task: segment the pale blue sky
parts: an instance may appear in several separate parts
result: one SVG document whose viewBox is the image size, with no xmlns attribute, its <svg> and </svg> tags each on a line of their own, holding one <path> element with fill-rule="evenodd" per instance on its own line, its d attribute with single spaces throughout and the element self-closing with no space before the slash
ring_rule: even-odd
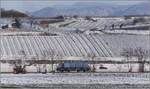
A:
<svg viewBox="0 0 150 89">
<path fill-rule="evenodd" d="M 75 1 L 71 0 L 64 0 L 66 1 L 62 0 L 1 0 L 1 7 L 7 9 L 16 9 L 24 12 L 27 11 L 32 12 L 38 10 L 42 8 L 47 7 L 54 5 L 71 5 L 77 2 L 81 2 L 81 0 L 73 0 Z M 89 1 L 85 0 L 82 0 L 82 2 L 88 2 L 92 1 L 93 2 L 106 3 L 111 3 L 123 5 L 127 5 L 131 4 L 130 5 L 139 3 L 143 2 L 147 2 L 150 0 L 128 0 L 130 1 L 124 0 L 115 0 L 117 1 L 113 0 L 97 0 L 93 1 L 93 0 L 87 0 Z"/>
</svg>

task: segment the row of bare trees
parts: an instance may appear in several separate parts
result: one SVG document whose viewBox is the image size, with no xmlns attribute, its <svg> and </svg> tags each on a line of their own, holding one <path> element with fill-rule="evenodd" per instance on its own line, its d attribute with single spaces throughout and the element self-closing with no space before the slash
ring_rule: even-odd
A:
<svg viewBox="0 0 150 89">
<path fill-rule="evenodd" d="M 52 69 L 51 72 L 54 72 L 54 60 L 57 59 L 62 59 L 61 53 L 58 52 L 54 50 L 45 50 L 40 54 L 36 54 L 35 57 L 30 57 L 32 58 L 27 57 L 27 53 L 23 50 L 22 50 L 20 51 L 19 52 L 19 58 L 17 57 L 13 60 L 15 61 L 7 61 L 7 63 L 10 63 L 13 67 L 13 72 L 16 73 L 26 73 L 26 67 L 29 66 L 33 65 L 36 66 L 37 72 L 41 73 L 42 72 L 46 73 L 47 72 L 46 65 L 47 64 L 41 63 L 35 63 L 35 61 L 38 61 L 43 62 L 39 60 L 45 60 L 43 61 L 48 60 L 49 60 L 53 63 L 50 63 Z M 43 70 L 45 71 L 42 71 Z"/>
<path fill-rule="evenodd" d="M 35 60 L 38 61 L 42 62 L 44 60 L 45 61 L 49 60 L 52 62 L 48 64 L 51 66 L 51 72 L 53 73 L 55 72 L 54 67 L 54 63 L 55 65 L 54 61 L 62 59 L 62 56 L 60 52 L 52 49 L 50 49 L 42 51 L 42 53 L 34 55 L 36 56 L 31 58 L 27 57 L 27 53 L 23 50 L 19 51 L 19 55 L 20 57 L 15 59 L 13 62 L 8 62 L 13 66 L 14 72 L 15 73 L 26 73 L 26 67 L 29 66 L 34 65 L 36 68 L 38 73 L 44 72 L 42 73 L 47 73 L 47 69 L 46 64 L 48 63 L 43 64 L 45 63 L 35 63 Z M 90 53 L 86 55 L 90 61 L 91 60 L 93 63 L 94 61 L 96 56 L 94 55 L 96 54 Z M 95 64 L 94 64 L 90 67 L 92 67 L 92 72 L 95 72 Z M 29 59 L 30 61 L 27 60 Z M 41 59 L 42 61 L 40 61 Z"/>
<path fill-rule="evenodd" d="M 54 67 L 55 61 L 58 60 L 62 59 L 62 56 L 60 52 L 53 49 L 47 49 L 49 50 L 45 50 L 40 54 L 36 54 L 35 57 L 33 57 L 29 59 L 29 57 L 27 57 L 27 53 L 23 50 L 19 51 L 19 55 L 21 56 L 20 58 L 16 58 L 15 61 L 14 61 L 10 63 L 13 67 L 14 69 L 14 73 L 25 73 L 26 71 L 26 67 L 29 66 L 33 65 L 36 66 L 37 72 L 41 73 L 42 71 L 43 73 L 42 69 L 43 71 L 44 69 L 44 73 L 47 73 L 47 67 L 46 67 L 48 63 L 35 63 L 35 59 L 37 61 L 50 60 L 51 63 L 48 64 L 51 66 L 51 72 L 53 73 L 55 72 Z M 128 48 L 122 50 L 124 51 L 120 54 L 125 57 L 126 61 L 132 61 L 132 58 L 137 58 L 137 60 L 139 64 L 139 69 L 138 67 L 139 71 L 138 69 L 139 72 L 144 72 L 145 64 L 146 59 L 148 58 L 150 54 L 149 51 L 145 50 L 141 48 L 137 48 L 135 49 L 131 48 L 126 49 Z M 93 53 L 89 53 L 85 56 L 88 57 L 89 62 L 90 61 L 94 63 L 91 65 L 92 71 L 93 72 L 95 72 L 96 68 L 95 64 L 97 63 L 95 63 L 96 55 Z M 132 72 L 132 64 L 129 63 L 128 65 L 129 71 L 127 72 Z M 27 60 L 27 59 L 31 60 L 29 63 Z M 102 65 L 102 64 L 103 63 L 99 64 Z M 121 68 L 120 66 L 119 68 Z"/>
<path fill-rule="evenodd" d="M 139 63 L 138 73 L 139 72 L 144 72 L 145 64 L 146 59 L 150 56 L 150 50 L 142 49 L 143 48 L 138 48 L 132 49 L 134 48 L 127 48 L 129 49 L 125 48 L 127 49 L 123 49 L 123 51 L 121 55 L 125 57 L 127 61 L 132 61 L 132 58 L 137 58 L 137 60 Z M 130 64 L 128 64 L 129 69 L 130 67 L 129 72 L 132 72 L 132 65 Z"/>
</svg>

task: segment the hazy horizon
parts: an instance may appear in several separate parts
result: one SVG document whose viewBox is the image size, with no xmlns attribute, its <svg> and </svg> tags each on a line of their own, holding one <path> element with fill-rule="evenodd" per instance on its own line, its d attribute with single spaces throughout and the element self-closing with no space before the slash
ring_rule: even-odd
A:
<svg viewBox="0 0 150 89">
<path fill-rule="evenodd" d="M 109 0 L 103 1 L 103 0 L 87 1 L 83 0 L 85 1 L 77 1 L 79 0 L 71 1 L 62 1 L 64 0 L 60 1 L 55 0 L 57 1 L 50 0 L 52 1 L 42 0 L 27 0 L 29 1 L 19 0 L 21 1 L 15 0 L 11 1 L 7 0 L 1 0 L 1 8 L 3 8 L 7 10 L 13 9 L 18 10 L 22 12 L 33 12 L 41 9 L 46 7 L 50 7 L 56 5 L 70 5 L 80 2 L 84 2 L 82 3 L 86 2 L 90 2 L 105 3 L 111 4 L 122 5 L 132 5 L 136 4 L 149 2 L 148 0 L 138 1 L 133 0 L 131 1 L 124 1 L 126 0 L 122 1 Z"/>
</svg>

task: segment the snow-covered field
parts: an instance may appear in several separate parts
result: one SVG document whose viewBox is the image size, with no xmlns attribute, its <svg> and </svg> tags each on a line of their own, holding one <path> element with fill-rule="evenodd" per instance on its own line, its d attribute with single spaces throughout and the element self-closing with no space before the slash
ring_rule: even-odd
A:
<svg viewBox="0 0 150 89">
<path fill-rule="evenodd" d="M 137 26 L 126 26 L 123 28 L 129 28 L 126 30 L 117 30 L 121 24 L 130 24 L 131 21 L 127 21 L 122 18 L 100 18 L 95 22 L 83 19 L 66 20 L 63 22 L 51 24 L 46 28 L 38 24 L 34 24 L 32 27 L 28 22 L 23 21 L 21 29 L 16 29 L 12 28 L 6 29 L 0 29 L 1 33 L 0 41 L 0 49 L 1 59 L 5 60 L 16 59 L 17 56 L 20 55 L 20 51 L 25 51 L 28 60 L 31 56 L 35 56 L 43 54 L 45 50 L 49 50 L 52 49 L 57 51 L 64 57 L 76 56 L 81 57 L 88 55 L 89 53 L 93 53 L 97 57 L 106 57 L 110 60 L 115 61 L 121 61 L 122 59 L 117 57 L 120 57 L 120 53 L 122 53 L 123 49 L 132 48 L 136 49 L 137 48 L 147 49 L 149 52 L 149 41 L 150 43 L 149 37 L 150 31 L 148 30 L 128 29 L 131 28 L 144 27 L 145 25 L 144 23 Z M 58 73 L 52 74 L 0 74 L 0 84 L 8 86 L 9 85 L 25 86 L 26 85 L 35 85 L 39 86 L 41 85 L 46 86 L 44 85 L 67 84 L 86 84 L 90 86 L 95 84 L 108 85 L 133 85 L 143 86 L 147 85 L 149 86 L 150 82 L 150 73 L 93 73 L 95 74 L 89 73 Z M 102 65 L 108 69 L 104 70 L 99 69 L 100 65 L 96 63 L 96 72 L 128 72 L 130 68 L 129 68 L 128 64 L 104 64 Z M 2 63 L 0 71 L 3 72 L 12 72 L 13 70 L 12 65 L 6 63 Z M 11 19 L 0 19 L 0 28 L 4 25 L 12 23 Z M 38 68 L 40 68 L 35 65 L 26 68 L 28 72 L 37 72 Z M 56 33 L 60 35 L 54 36 L 36 36 L 42 33 L 40 32 L 47 33 Z M 137 72 L 139 65 L 137 64 L 132 64 L 130 67 L 132 67 L 133 72 Z M 150 66 L 147 62 L 144 69 L 146 72 L 150 71 Z M 51 65 L 47 64 L 46 67 L 49 73 L 51 70 Z M 116 30 L 111 30 L 114 24 Z M 92 29 L 98 29 L 98 31 L 92 31 Z M 115 89 L 123 89 L 121 88 L 112 88 Z M 136 89 L 144 89 L 142 88 L 133 88 Z M 124 88 L 127 89 L 134 89 L 132 88 Z M 77 33 L 81 31 L 80 35 Z M 96 35 L 92 33 L 99 33 Z M 104 34 L 106 33 L 112 33 L 110 34 Z M 30 34 L 32 36 L 26 36 Z M 101 60 L 104 58 L 98 58 Z M 53 68 L 56 68 L 55 64 Z M 62 89 L 61 87 L 56 89 Z M 104 30 L 106 32 L 101 32 Z M 68 89 L 67 87 L 63 89 Z M 106 89 L 111 89 L 110 87 Z M 1 87 L 0 85 L 0 89 L 2 89 Z M 150 89 L 150 88 L 146 88 L 146 89 Z M 15 36 L 20 35 L 22 36 Z M 73 88 L 68 88 L 71 89 Z M 92 89 L 94 88 L 89 88 Z M 103 89 L 105 88 L 100 88 Z"/>
<path fill-rule="evenodd" d="M 41 84 L 150 84 L 150 78 L 149 80 L 150 74 L 146 73 L 146 74 L 116 74 L 118 73 L 114 74 L 109 73 L 105 75 L 106 74 L 99 74 L 83 73 L 74 73 L 76 74 L 69 73 L 59 74 L 61 73 L 58 73 L 54 74 L 16 74 L 1 74 L 1 84 L 7 85 L 7 84 L 24 85 Z M 144 76 L 141 76 L 142 75 Z"/>
<path fill-rule="evenodd" d="M 106 31 L 103 32 L 110 33 L 114 34 L 112 33 L 117 34 L 126 34 L 139 35 L 149 35 L 150 33 L 150 31 L 148 30 L 144 31 L 146 30 L 108 30 L 109 31 L 106 30 Z"/>
</svg>

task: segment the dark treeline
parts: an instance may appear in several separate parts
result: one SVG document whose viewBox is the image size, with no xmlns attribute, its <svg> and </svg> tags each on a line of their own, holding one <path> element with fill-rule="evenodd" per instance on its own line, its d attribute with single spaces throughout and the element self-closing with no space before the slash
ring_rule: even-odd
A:
<svg viewBox="0 0 150 89">
<path fill-rule="evenodd" d="M 1 15 L 2 19 L 4 17 L 28 17 L 28 15 L 24 13 L 14 10 L 6 10 L 2 8 L 1 9 Z"/>
</svg>

